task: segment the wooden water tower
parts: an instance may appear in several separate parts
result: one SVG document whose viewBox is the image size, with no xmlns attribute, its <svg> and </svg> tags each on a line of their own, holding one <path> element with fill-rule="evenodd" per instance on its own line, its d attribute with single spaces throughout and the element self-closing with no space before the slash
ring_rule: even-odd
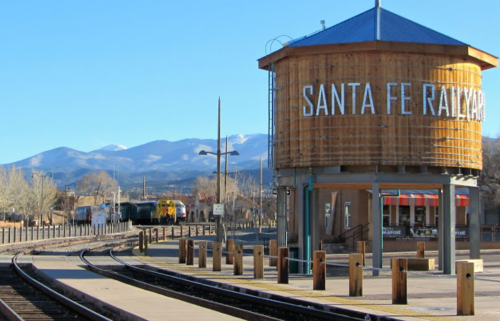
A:
<svg viewBox="0 0 500 321">
<path fill-rule="evenodd" d="M 275 184 L 278 189 L 278 213 L 282 226 L 286 224 L 286 214 L 282 195 L 288 187 L 296 190 L 299 200 L 314 189 L 333 187 L 371 190 L 375 196 L 388 189 L 443 189 L 444 217 L 451 217 L 455 214 L 449 200 L 454 198 L 455 186 L 471 188 L 471 201 L 478 202 L 470 208 L 476 212 L 479 200 L 477 185 L 477 178 L 482 167 L 482 146 L 481 123 L 485 117 L 485 97 L 481 85 L 481 71 L 498 66 L 498 58 L 381 8 L 377 0 L 375 7 L 350 19 L 311 35 L 286 43 L 283 48 L 258 60 L 259 68 L 269 71 L 270 107 L 270 157 L 275 174 Z M 381 254 L 374 249 L 381 244 L 380 199 L 374 196 L 372 204 L 373 225 L 374 264 L 381 264 Z M 453 235 L 445 227 L 455 226 L 452 220 L 444 223 L 445 254 L 450 259 L 444 265 L 454 269 L 451 256 Z M 307 259 L 313 246 L 305 240 L 314 236 L 314 222 L 309 232 L 306 227 L 301 239 L 302 257 Z M 278 226 L 278 242 L 284 247 L 284 231 Z M 308 224 L 308 208 L 301 215 L 304 225 Z"/>
</svg>

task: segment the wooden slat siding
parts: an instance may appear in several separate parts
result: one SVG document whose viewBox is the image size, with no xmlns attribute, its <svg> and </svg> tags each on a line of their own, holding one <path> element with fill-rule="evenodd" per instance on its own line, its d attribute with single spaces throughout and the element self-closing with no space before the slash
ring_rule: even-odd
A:
<svg viewBox="0 0 500 321">
<path fill-rule="evenodd" d="M 428 44 L 376 41 L 370 41 L 368 42 L 312 46 L 302 47 L 286 47 L 258 60 L 260 69 L 267 69 L 270 64 L 291 56 L 302 55 L 331 54 L 332 53 L 346 53 L 372 51 L 386 51 L 404 53 L 430 54 L 465 57 L 467 61 L 471 61 L 481 66 L 482 70 L 484 70 L 498 66 L 498 58 L 473 47 L 467 46 Z"/>
<path fill-rule="evenodd" d="M 436 94 L 433 104 L 437 114 L 439 106 L 441 83 L 448 89 L 452 86 L 481 88 L 480 66 L 453 57 L 430 55 L 405 54 L 386 52 L 364 52 L 348 54 L 323 54 L 319 56 L 295 56 L 276 63 L 277 79 L 276 104 L 276 134 L 275 155 L 277 168 L 347 165 L 378 165 L 385 161 L 386 165 L 437 166 L 481 169 L 481 124 L 477 121 L 439 117 L 421 114 L 423 102 L 422 84 L 427 83 L 435 84 Z M 329 116 L 303 117 L 305 101 L 302 96 L 303 87 L 311 84 L 314 88 L 312 102 L 316 107 L 320 83 L 325 85 Z M 345 94 L 346 108 L 344 116 L 339 116 L 339 109 L 335 110 L 337 116 L 331 116 L 332 97 L 331 92 L 332 82 L 340 92 L 340 84 L 345 83 Z M 360 115 L 365 85 L 369 81 L 377 113 L 375 116 L 367 109 L 365 115 Z M 412 116 L 400 115 L 401 85 L 405 81 L 413 85 L 405 88 L 405 96 L 411 97 L 407 109 L 413 112 Z M 386 115 L 386 86 L 388 82 L 398 83 L 392 90 L 392 95 L 398 99 L 392 106 L 392 115 Z M 351 88 L 346 84 L 350 82 L 361 83 L 356 92 L 356 115 L 352 115 L 351 99 Z M 449 107 L 452 98 L 447 91 Z M 465 101 L 462 96 L 461 104 L 464 109 Z"/>
</svg>

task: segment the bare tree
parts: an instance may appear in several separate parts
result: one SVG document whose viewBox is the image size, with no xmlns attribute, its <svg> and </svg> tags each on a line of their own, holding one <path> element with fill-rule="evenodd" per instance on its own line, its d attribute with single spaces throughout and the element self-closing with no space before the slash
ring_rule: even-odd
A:
<svg viewBox="0 0 500 321">
<path fill-rule="evenodd" d="M 57 189 L 53 181 L 52 177 L 48 175 L 43 172 L 33 171 L 31 184 L 32 194 L 34 197 L 33 203 L 34 209 L 34 214 L 38 214 L 40 218 L 41 222 L 45 221 L 45 214 L 47 210 L 53 205 L 56 199 Z"/>
<path fill-rule="evenodd" d="M 483 169 L 481 172 L 479 179 L 479 184 L 481 191 L 482 204 L 486 210 L 500 207 L 500 138 L 492 139 L 488 137 L 483 137 Z"/>
<path fill-rule="evenodd" d="M 96 174 L 90 174 L 83 176 L 77 184 L 77 191 L 81 194 L 91 196 L 94 198 L 94 205 L 98 205 L 100 199 L 105 199 L 106 196 L 116 191 L 118 186 L 117 181 L 110 177 L 107 172 L 103 171 Z"/>
</svg>

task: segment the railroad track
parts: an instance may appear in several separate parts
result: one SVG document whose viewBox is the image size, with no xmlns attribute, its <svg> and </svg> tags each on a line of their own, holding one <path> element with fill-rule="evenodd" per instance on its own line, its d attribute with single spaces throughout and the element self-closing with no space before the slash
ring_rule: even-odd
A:
<svg viewBox="0 0 500 321">
<path fill-rule="evenodd" d="M 269 298 L 262 297 L 255 291 L 245 291 L 245 293 L 222 288 L 213 282 L 205 280 L 201 282 L 193 278 L 162 270 L 156 270 L 152 267 L 144 268 L 128 264 L 113 255 L 112 250 L 108 254 L 122 266 L 110 266 L 102 267 L 94 265 L 87 258 L 90 251 L 82 251 L 80 257 L 87 265 L 90 270 L 100 274 L 140 288 L 195 304 L 237 317 L 248 320 L 335 320 L 344 321 L 365 320 L 366 314 L 348 310 L 331 308 L 323 305 L 274 295 Z M 372 316 L 370 320 L 395 320 L 390 318 Z"/>
<path fill-rule="evenodd" d="M 87 244 L 71 242 L 66 242 L 58 246 L 52 244 L 48 247 L 42 244 L 35 248 L 30 248 L 18 253 L 12 257 L 11 264 L 6 263 L 0 264 L 0 320 L 108 320 L 112 320 L 57 292 L 48 287 L 36 279 L 33 275 L 30 264 L 18 264 L 18 258 L 22 255 L 33 252 L 40 255 L 46 251 L 51 254 L 65 254 L 78 253 Z M 107 246 L 107 241 L 103 241 L 91 242 L 97 246 Z"/>
<path fill-rule="evenodd" d="M 1 303 L 0 310 L 7 320 L 111 320 L 58 293 L 47 287 L 33 278 L 20 267 L 17 262 L 17 255 L 12 258 L 12 267 L 7 264 L 0 265 L 0 272 L 2 276 L 0 279 L 0 295 Z"/>
</svg>

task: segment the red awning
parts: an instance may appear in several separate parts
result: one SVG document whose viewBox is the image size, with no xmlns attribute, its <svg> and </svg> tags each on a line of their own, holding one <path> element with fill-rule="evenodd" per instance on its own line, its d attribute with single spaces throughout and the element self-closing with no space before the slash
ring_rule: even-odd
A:
<svg viewBox="0 0 500 321">
<path fill-rule="evenodd" d="M 438 195 L 434 194 L 402 194 L 399 196 L 388 196 L 384 197 L 383 205 L 393 205 L 408 206 L 412 205 L 417 206 L 439 206 L 439 200 Z M 466 195 L 456 195 L 456 206 L 464 207 L 469 206 L 469 197 Z"/>
</svg>

